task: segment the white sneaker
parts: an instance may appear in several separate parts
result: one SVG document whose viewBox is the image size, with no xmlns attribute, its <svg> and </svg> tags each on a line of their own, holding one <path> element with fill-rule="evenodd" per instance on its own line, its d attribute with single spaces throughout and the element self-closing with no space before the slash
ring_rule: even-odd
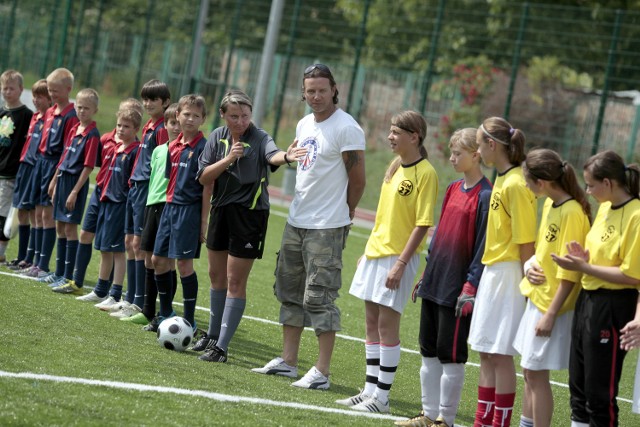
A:
<svg viewBox="0 0 640 427">
<path fill-rule="evenodd" d="M 141 308 L 134 304 L 131 304 L 127 303 L 127 305 L 123 305 L 121 309 L 119 311 L 113 312 L 110 313 L 110 316 L 121 319 L 130 317 L 142 312 Z"/>
<path fill-rule="evenodd" d="M 360 403 L 366 400 L 372 396 L 365 394 L 363 390 L 360 394 L 344 399 L 340 399 L 335 401 L 335 403 L 346 406 L 351 407 Z"/>
<path fill-rule="evenodd" d="M 291 386 L 309 389 L 320 389 L 324 390 L 329 389 L 330 383 L 328 377 L 323 375 L 314 365 L 301 379 L 291 384 Z"/>
<path fill-rule="evenodd" d="M 279 375 L 288 377 L 293 378 L 297 378 L 297 367 L 291 366 L 286 363 L 281 357 L 276 357 L 261 368 L 253 368 L 252 371 L 258 373 L 269 375 Z"/>
<path fill-rule="evenodd" d="M 101 309 L 101 311 L 104 307 L 105 309 L 114 305 L 119 304 L 119 300 L 117 302 L 113 296 L 108 296 L 105 300 L 100 303 L 93 305 L 97 308 Z"/>
<path fill-rule="evenodd" d="M 100 303 L 108 299 L 108 296 L 102 297 L 97 296 L 94 291 L 91 291 L 91 292 L 87 294 L 82 296 L 76 297 L 76 300 L 89 302 Z"/>
<path fill-rule="evenodd" d="M 120 300 L 114 304 L 107 307 L 103 307 L 99 308 L 103 311 L 106 311 L 110 313 L 118 312 L 118 311 L 122 310 L 122 308 L 127 306 L 131 304 L 128 301 L 124 300 Z"/>
<path fill-rule="evenodd" d="M 375 396 L 372 396 L 358 404 L 351 406 L 352 410 L 363 412 L 380 413 L 389 413 L 389 402 L 383 403 L 378 400 Z"/>
</svg>

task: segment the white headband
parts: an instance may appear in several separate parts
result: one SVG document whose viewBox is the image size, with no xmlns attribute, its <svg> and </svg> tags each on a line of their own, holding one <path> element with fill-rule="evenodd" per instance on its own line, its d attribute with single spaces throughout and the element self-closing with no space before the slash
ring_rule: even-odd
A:
<svg viewBox="0 0 640 427">
<path fill-rule="evenodd" d="M 510 145 L 506 142 L 499 139 L 498 139 L 492 135 L 484 128 L 483 123 L 482 125 L 481 123 L 480 128 L 485 135 L 489 138 L 493 140 L 506 146 Z"/>
</svg>

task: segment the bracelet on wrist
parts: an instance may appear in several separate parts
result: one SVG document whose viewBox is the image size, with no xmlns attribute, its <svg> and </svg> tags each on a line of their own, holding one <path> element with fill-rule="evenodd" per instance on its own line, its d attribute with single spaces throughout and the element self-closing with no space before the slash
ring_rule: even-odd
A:
<svg viewBox="0 0 640 427">
<path fill-rule="evenodd" d="M 403 260 L 398 258 L 397 261 L 405 265 L 406 267 L 407 263 L 407 262 Z"/>
<path fill-rule="evenodd" d="M 287 165 L 291 166 L 291 163 L 287 156 L 287 154 L 285 151 L 284 155 L 284 159 L 287 164 Z"/>
</svg>

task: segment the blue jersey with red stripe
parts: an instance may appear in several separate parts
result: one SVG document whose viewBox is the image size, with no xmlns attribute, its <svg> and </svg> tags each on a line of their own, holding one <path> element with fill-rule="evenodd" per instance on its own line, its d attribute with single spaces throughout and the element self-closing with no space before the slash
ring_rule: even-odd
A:
<svg viewBox="0 0 640 427">
<path fill-rule="evenodd" d="M 23 147 L 21 154 L 20 161 L 31 165 L 35 165 L 38 148 L 41 141 L 44 124 L 44 115 L 37 111 L 32 117 L 26 141 Z"/>
<path fill-rule="evenodd" d="M 150 119 L 144 126 L 142 131 L 143 139 L 138 151 L 137 157 L 135 161 L 134 170 L 131 176 L 131 181 L 147 181 L 150 179 L 151 167 L 150 165 L 152 152 L 157 146 L 168 142 L 168 133 L 164 129 L 164 119 L 163 117 L 154 122 Z"/>
<path fill-rule="evenodd" d="M 175 141 L 170 142 L 169 149 L 169 154 L 167 157 L 167 167 L 165 173 L 169 181 L 167 187 L 167 203 L 171 203 L 185 205 L 193 204 L 202 200 L 203 187 L 196 178 L 198 173 L 199 167 L 198 160 L 206 144 L 206 139 L 201 131 L 192 140 L 185 143 L 181 142 L 183 136 L 182 132 Z"/>
<path fill-rule="evenodd" d="M 77 123 L 72 129 L 59 163 L 58 170 L 73 175 L 79 175 L 85 167 L 94 168 L 96 163 L 96 159 L 100 135 L 95 122 L 91 122 L 81 133 L 78 134 L 81 124 Z"/>
<path fill-rule="evenodd" d="M 59 159 L 64 149 L 65 144 L 73 126 L 79 122 L 75 110 L 74 103 L 70 104 L 56 115 L 57 104 L 53 106 L 46 111 L 42 136 L 38 149 L 40 154 L 48 158 Z"/>
<path fill-rule="evenodd" d="M 108 166 L 108 171 L 102 189 L 100 201 L 109 201 L 117 203 L 122 203 L 126 202 L 129 189 L 129 180 L 132 173 L 135 161 L 139 148 L 140 143 L 136 140 L 125 147 L 122 143 L 117 144 L 113 150 L 113 155 Z"/>
</svg>

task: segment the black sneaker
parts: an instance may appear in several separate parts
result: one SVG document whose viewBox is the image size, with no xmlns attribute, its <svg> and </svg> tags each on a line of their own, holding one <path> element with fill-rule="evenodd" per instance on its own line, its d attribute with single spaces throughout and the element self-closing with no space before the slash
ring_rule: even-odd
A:
<svg viewBox="0 0 640 427">
<path fill-rule="evenodd" d="M 143 330 L 156 333 L 158 329 L 160 322 L 160 318 L 159 316 L 155 316 L 147 325 L 143 327 Z"/>
<path fill-rule="evenodd" d="M 214 345 L 211 349 L 206 351 L 203 355 L 199 356 L 199 359 L 204 361 L 226 363 L 227 361 L 227 355 L 225 351 Z"/>
<path fill-rule="evenodd" d="M 217 339 L 209 338 L 205 333 L 205 335 L 195 342 L 195 343 L 190 349 L 190 350 L 199 352 L 202 351 L 209 350 L 214 347 L 217 343 Z"/>
</svg>

